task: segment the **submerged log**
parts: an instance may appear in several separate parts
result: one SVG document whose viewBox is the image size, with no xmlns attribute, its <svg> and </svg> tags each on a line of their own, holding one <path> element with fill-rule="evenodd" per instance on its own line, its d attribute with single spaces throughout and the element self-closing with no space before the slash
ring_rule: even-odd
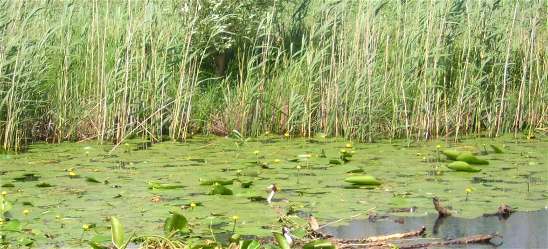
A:
<svg viewBox="0 0 548 249">
<path fill-rule="evenodd" d="M 501 219 L 507 219 L 515 210 L 510 206 L 506 204 L 500 204 L 502 205 L 498 207 L 497 212 L 493 213 L 491 213 L 483 214 L 484 217 L 494 216 L 498 216 L 500 220 Z"/>
</svg>

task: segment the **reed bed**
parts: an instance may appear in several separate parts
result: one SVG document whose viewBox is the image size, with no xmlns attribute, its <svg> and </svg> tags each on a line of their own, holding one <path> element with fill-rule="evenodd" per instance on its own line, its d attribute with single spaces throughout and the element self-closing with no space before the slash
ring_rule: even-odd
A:
<svg viewBox="0 0 548 249">
<path fill-rule="evenodd" d="M 119 143 L 127 138 L 140 137 L 157 141 L 183 141 L 193 134 L 210 134 L 225 135 L 234 129 L 246 136 L 255 136 L 267 132 L 297 136 L 310 136 L 319 133 L 370 142 L 380 139 L 406 138 L 410 141 L 438 138 L 455 139 L 464 136 L 498 136 L 509 132 L 517 136 L 533 136 L 537 131 L 545 132 L 548 121 L 546 35 L 546 1 L 307 1 L 254 1 L 265 5 L 260 12 L 249 5 L 237 7 L 238 13 L 217 9 L 204 13 L 203 3 L 222 0 L 165 1 L 161 0 L 135 1 L 20 1 L 0 0 L 0 141 L 5 150 L 20 150 L 33 141 L 57 142 L 90 139 Z M 232 32 L 247 23 L 234 23 L 238 20 L 256 20 L 244 31 Z"/>
</svg>

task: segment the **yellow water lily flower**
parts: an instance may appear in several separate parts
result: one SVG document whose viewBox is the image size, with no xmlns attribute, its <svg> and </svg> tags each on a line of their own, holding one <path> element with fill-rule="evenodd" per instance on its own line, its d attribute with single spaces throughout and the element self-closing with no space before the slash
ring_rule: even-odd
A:
<svg viewBox="0 0 548 249">
<path fill-rule="evenodd" d="M 230 218 L 235 221 L 238 220 L 239 220 L 239 216 L 235 215 Z"/>
<path fill-rule="evenodd" d="M 7 192 L 6 191 L 2 191 L 1 194 L 4 198 L 7 194 Z"/>
<path fill-rule="evenodd" d="M 253 151 L 253 154 L 257 154 L 256 155 L 260 153 L 258 152 L 260 151 L 257 150 Z"/>
<path fill-rule="evenodd" d="M 23 213 L 25 216 L 29 214 L 31 212 L 27 209 L 25 209 L 24 208 Z"/>
<path fill-rule="evenodd" d="M 284 137 L 289 137 L 290 135 L 287 131 L 284 135 Z"/>
<path fill-rule="evenodd" d="M 347 148 L 351 148 L 354 146 L 350 143 L 348 143 L 344 146 Z"/>
<path fill-rule="evenodd" d="M 436 147 L 438 149 L 440 149 L 442 146 L 439 144 L 437 144 Z"/>
<path fill-rule="evenodd" d="M 197 206 L 196 203 L 192 202 L 190 205 L 191 208 L 195 208 Z"/>
<path fill-rule="evenodd" d="M 274 162 L 277 163 L 281 162 L 281 160 L 279 159 L 274 159 Z"/>
<path fill-rule="evenodd" d="M 72 177 L 72 176 L 76 176 L 77 174 L 73 171 L 69 171 L 68 175 Z"/>
<path fill-rule="evenodd" d="M 472 188 L 466 188 L 465 191 L 466 193 L 470 193 L 474 191 L 473 190 Z"/>
<path fill-rule="evenodd" d="M 84 231 L 88 231 L 91 227 L 90 224 L 83 224 L 82 227 Z"/>
</svg>

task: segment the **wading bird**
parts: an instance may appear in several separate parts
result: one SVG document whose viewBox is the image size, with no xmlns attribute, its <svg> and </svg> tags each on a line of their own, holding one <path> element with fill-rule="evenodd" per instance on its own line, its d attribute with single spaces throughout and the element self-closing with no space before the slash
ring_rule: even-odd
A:
<svg viewBox="0 0 548 249">
<path fill-rule="evenodd" d="M 272 200 L 275 194 L 278 190 L 275 184 L 271 184 L 271 185 L 267 187 L 267 191 L 269 192 L 267 199 L 268 204 L 271 204 L 272 202 Z"/>
<path fill-rule="evenodd" d="M 289 228 L 285 227 L 282 228 L 282 233 L 285 239 L 290 246 L 294 243 L 293 242 L 292 235 L 291 236 Z"/>
</svg>

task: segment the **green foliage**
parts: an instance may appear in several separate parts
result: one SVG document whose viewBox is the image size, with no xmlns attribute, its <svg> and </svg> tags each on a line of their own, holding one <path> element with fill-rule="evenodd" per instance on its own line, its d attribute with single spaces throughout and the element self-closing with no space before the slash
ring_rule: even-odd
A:
<svg viewBox="0 0 548 249">
<path fill-rule="evenodd" d="M 336 249 L 336 245 L 335 247 L 330 241 L 326 240 L 315 240 L 304 245 L 303 248 L 304 249 Z"/>
<path fill-rule="evenodd" d="M 277 232 L 273 232 L 273 235 L 277 243 L 280 248 L 281 249 L 291 249 L 290 245 L 288 243 L 282 233 Z"/>
<path fill-rule="evenodd" d="M 92 138 L 122 144 L 127 137 L 138 136 L 155 141 L 166 140 L 182 141 L 196 133 L 227 135 L 234 129 L 241 133 L 236 143 L 243 146 L 247 137 L 269 132 L 297 136 L 342 136 L 370 142 L 382 138 L 426 139 L 474 134 L 492 136 L 513 131 L 516 137 L 522 132 L 533 138 L 536 129 L 545 130 L 543 119 L 547 114 L 545 81 L 547 77 L 544 45 L 546 34 L 542 1 L 471 1 L 287 1 L 261 0 L 117 1 L 18 1 L 0 0 L 0 140 L 3 149 L 22 150 L 28 142 L 76 140 Z M 227 66 L 226 74 L 216 75 L 217 59 Z"/>
<path fill-rule="evenodd" d="M 357 185 L 379 185 L 382 183 L 374 177 L 369 175 L 363 175 L 361 176 L 352 176 L 345 179 L 344 181 L 347 182 Z"/>
<path fill-rule="evenodd" d="M 210 195 L 233 195 L 233 191 L 232 190 L 228 188 L 223 185 L 216 183 L 215 183 L 212 188 L 208 193 Z"/>
<path fill-rule="evenodd" d="M 451 150 L 447 149 L 448 150 L 443 150 L 442 152 L 448 159 L 453 160 L 457 160 L 457 157 L 462 153 L 460 152 L 455 150 Z"/>
<path fill-rule="evenodd" d="M 116 217 L 112 216 L 111 219 L 111 234 L 112 242 L 116 247 L 118 249 L 124 249 L 126 245 L 125 240 L 125 234 L 123 225 L 120 222 Z"/>
<path fill-rule="evenodd" d="M 187 227 L 188 222 L 185 216 L 177 212 L 169 212 L 171 213 L 169 217 L 165 220 L 164 225 L 164 230 L 165 234 L 169 237 L 174 234 L 181 231 Z"/>
<path fill-rule="evenodd" d="M 456 161 L 447 165 L 447 167 L 451 169 L 456 171 L 471 172 L 478 172 L 482 170 L 471 166 L 467 163 L 462 161 Z"/>
<path fill-rule="evenodd" d="M 456 160 L 459 161 L 465 162 L 471 164 L 486 165 L 490 163 L 486 160 L 480 159 L 473 155 L 473 154 L 466 152 L 459 154 Z"/>
</svg>

